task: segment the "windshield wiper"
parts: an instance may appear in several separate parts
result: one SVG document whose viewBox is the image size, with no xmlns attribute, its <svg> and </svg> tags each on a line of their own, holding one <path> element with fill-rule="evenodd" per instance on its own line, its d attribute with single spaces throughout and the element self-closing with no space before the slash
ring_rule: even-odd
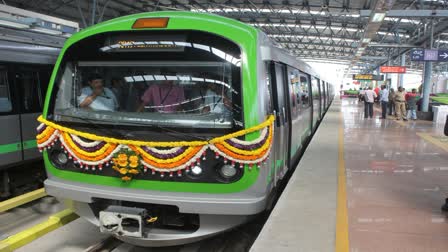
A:
<svg viewBox="0 0 448 252">
<path fill-rule="evenodd" d="M 119 132 L 119 131 L 104 127 L 105 126 L 101 126 L 101 124 L 99 124 L 95 123 L 102 120 L 94 119 L 90 119 L 78 116 L 68 115 L 64 115 L 60 114 L 57 116 L 79 119 L 89 124 L 89 125 L 93 125 L 95 127 L 100 131 L 104 133 L 109 134 L 112 132 L 115 137 L 123 138 L 126 136 Z M 114 126 L 116 126 L 115 124 Z"/>
<path fill-rule="evenodd" d="M 132 121 L 132 125 L 143 126 L 149 127 L 148 126 L 156 127 L 164 131 L 166 134 L 175 138 L 182 141 L 189 140 L 193 138 L 196 140 L 207 141 L 208 139 L 204 137 L 197 136 L 179 131 L 167 128 L 162 126 L 156 125 L 149 125 L 145 123 L 133 122 Z M 99 124 L 95 123 L 102 120 L 94 119 L 88 119 L 83 117 L 70 115 L 64 115 L 60 114 L 59 116 L 69 117 L 72 118 L 79 119 L 92 125 L 106 133 L 106 134 L 111 132 L 118 136 L 121 138 L 125 138 L 128 139 L 128 136 L 127 136 L 122 133 L 115 130 L 112 130 L 103 126 L 103 127 L 99 126 L 102 124 Z M 107 124 L 109 125 L 113 125 L 115 127 L 119 125 L 115 124 Z M 182 138 L 178 135 L 184 136 L 184 138 Z M 110 132 L 106 132 L 105 130 L 109 130 Z M 172 132 L 171 135 L 169 132 Z"/>
</svg>

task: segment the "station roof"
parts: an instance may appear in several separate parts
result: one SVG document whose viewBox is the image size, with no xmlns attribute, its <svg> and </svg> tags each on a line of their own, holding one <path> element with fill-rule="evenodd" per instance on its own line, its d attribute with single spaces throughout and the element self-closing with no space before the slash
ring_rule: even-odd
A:
<svg viewBox="0 0 448 252">
<path fill-rule="evenodd" d="M 413 48 L 429 48 L 429 34 L 431 23 L 433 24 L 434 38 L 434 47 L 448 48 L 448 0 L 282 0 L 160 0 L 156 1 L 142 0 L 127 1 L 123 0 L 3 0 L 5 4 L 78 22 L 82 28 L 99 22 L 128 14 L 162 10 L 185 10 L 212 13 L 236 19 L 259 28 L 265 32 L 281 46 L 300 58 L 310 61 L 319 61 L 345 64 L 349 67 L 347 73 L 368 72 L 389 61 L 391 65 L 399 65 L 399 56 Z M 433 66 L 436 71 L 448 71 L 448 64 L 440 63 Z M 422 64 L 406 60 L 406 65 L 421 70 Z"/>
</svg>

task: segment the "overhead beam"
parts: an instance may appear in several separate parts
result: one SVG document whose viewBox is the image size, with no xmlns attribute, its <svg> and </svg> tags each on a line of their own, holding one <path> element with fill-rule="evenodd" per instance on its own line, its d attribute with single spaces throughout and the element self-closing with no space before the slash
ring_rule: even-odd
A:
<svg viewBox="0 0 448 252">
<path fill-rule="evenodd" d="M 380 47 L 397 48 L 414 48 L 418 46 L 411 44 L 398 44 L 380 43 L 370 43 L 366 46 L 369 47 Z"/>
<path fill-rule="evenodd" d="M 389 10 L 386 16 L 389 17 L 448 17 L 448 10 Z M 370 17 L 372 11 L 370 10 L 360 10 L 360 16 L 363 17 Z"/>
</svg>

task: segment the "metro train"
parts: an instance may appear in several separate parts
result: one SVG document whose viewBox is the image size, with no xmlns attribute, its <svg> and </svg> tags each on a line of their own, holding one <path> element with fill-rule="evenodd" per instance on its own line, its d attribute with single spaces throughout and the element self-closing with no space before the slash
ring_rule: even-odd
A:
<svg viewBox="0 0 448 252">
<path fill-rule="evenodd" d="M 38 124 L 36 119 L 42 112 L 47 87 L 53 66 L 59 52 L 56 48 L 52 48 L 10 41 L 0 40 L 0 170 L 2 179 L 0 181 L 0 198 L 6 198 L 41 186 L 46 174 L 41 165 L 29 165 L 32 161 L 41 160 L 42 156 L 38 151 L 35 136 L 35 129 Z M 25 188 L 31 186 L 35 188 Z"/>
<path fill-rule="evenodd" d="M 99 231 L 111 234 L 124 241 L 141 246 L 166 246 L 197 241 L 245 223 L 253 217 L 271 207 L 287 172 L 298 164 L 300 155 L 333 100 L 334 87 L 308 65 L 275 46 L 265 33 L 249 25 L 227 18 L 210 14 L 183 12 L 152 12 L 120 17 L 88 28 L 70 37 L 62 49 L 52 74 L 36 138 L 43 155 L 48 178 L 45 182 L 46 192 L 58 198 L 71 200 L 74 212 L 100 227 Z"/>
</svg>

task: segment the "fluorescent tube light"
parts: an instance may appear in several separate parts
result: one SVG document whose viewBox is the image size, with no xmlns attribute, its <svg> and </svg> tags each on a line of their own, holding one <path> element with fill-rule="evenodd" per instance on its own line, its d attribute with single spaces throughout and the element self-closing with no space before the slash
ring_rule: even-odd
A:
<svg viewBox="0 0 448 252">
<path fill-rule="evenodd" d="M 25 28 L 29 28 L 30 26 L 26 24 L 15 22 L 11 21 L 3 20 L 0 19 L 0 26 L 5 26 L 10 27 L 23 29 Z"/>
<path fill-rule="evenodd" d="M 375 13 L 372 18 L 371 22 L 382 22 L 384 19 L 386 15 L 386 13 Z"/>
<path fill-rule="evenodd" d="M 63 32 L 59 31 L 43 28 L 39 27 L 34 27 L 29 30 L 31 30 L 37 32 L 53 35 L 61 35 L 62 33 Z"/>
<path fill-rule="evenodd" d="M 371 40 L 371 38 L 364 38 L 363 40 L 362 38 L 362 43 L 369 43 Z"/>
</svg>

